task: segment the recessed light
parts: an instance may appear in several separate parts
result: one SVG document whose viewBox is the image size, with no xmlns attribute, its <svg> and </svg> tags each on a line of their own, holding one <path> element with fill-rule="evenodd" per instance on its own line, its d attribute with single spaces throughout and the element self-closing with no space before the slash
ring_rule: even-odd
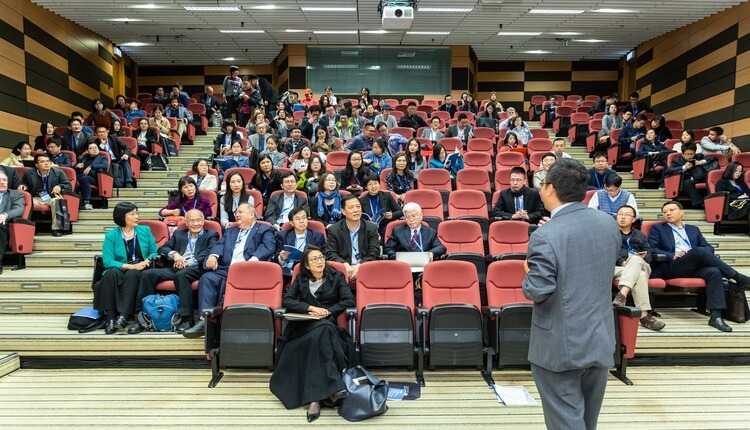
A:
<svg viewBox="0 0 750 430">
<path fill-rule="evenodd" d="M 307 32 L 310 30 L 300 29 L 286 29 L 285 32 L 288 33 L 298 33 Z"/>
<path fill-rule="evenodd" d="M 312 12 L 356 12 L 357 9 L 354 7 L 301 7 L 301 11 Z"/>
<path fill-rule="evenodd" d="M 184 9 L 188 11 L 213 11 L 217 12 L 232 11 L 240 11 L 240 8 L 235 6 L 228 7 L 223 7 L 219 6 L 215 7 L 193 6 L 185 6 Z"/>
<path fill-rule="evenodd" d="M 609 40 L 593 39 L 575 39 L 574 42 L 596 43 L 600 43 L 609 42 Z"/>
<path fill-rule="evenodd" d="M 536 50 L 531 50 L 527 51 L 522 51 L 522 53 L 531 54 L 548 54 L 552 53 L 550 51 Z"/>
<path fill-rule="evenodd" d="M 409 35 L 449 35 L 450 33 L 451 32 L 433 31 L 407 31 L 406 34 Z"/>
<path fill-rule="evenodd" d="M 505 31 L 501 31 L 496 34 L 499 36 L 537 36 L 543 34 L 540 32 L 521 32 Z"/>
<path fill-rule="evenodd" d="M 553 32 L 549 34 L 563 36 L 573 36 L 580 35 L 583 33 L 575 32 Z"/>
<path fill-rule="evenodd" d="M 371 70 L 381 70 L 381 66 L 377 65 L 372 65 L 374 66 L 370 66 L 366 67 L 366 69 Z"/>
<path fill-rule="evenodd" d="M 395 68 L 399 70 L 427 70 L 431 69 L 431 65 L 421 64 L 398 64 Z"/>
<path fill-rule="evenodd" d="M 150 4 L 144 4 L 140 5 L 135 5 L 129 6 L 129 8 L 142 9 L 157 9 L 162 8 L 164 7 L 160 5 Z"/>
<path fill-rule="evenodd" d="M 388 34 L 389 32 L 385 30 L 363 30 L 359 32 L 365 34 Z"/>
<path fill-rule="evenodd" d="M 359 66 L 356 64 L 324 64 L 323 63 L 322 68 L 327 69 L 357 69 Z"/>
<path fill-rule="evenodd" d="M 114 18 L 110 19 L 106 19 L 103 21 L 116 22 L 137 22 L 144 21 L 143 19 L 123 18 Z"/>
<path fill-rule="evenodd" d="M 327 34 L 336 35 L 353 34 L 357 34 L 357 30 L 316 30 L 318 31 L 313 31 L 314 34 L 319 34 L 323 35 Z"/>
<path fill-rule="evenodd" d="M 273 10 L 277 8 L 276 5 L 272 4 L 269 4 L 265 5 L 251 6 L 251 9 L 268 10 Z"/>
<path fill-rule="evenodd" d="M 598 9 L 593 9 L 592 12 L 603 13 L 638 13 L 638 11 L 634 10 L 627 9 L 607 8 L 600 8 Z"/>
<path fill-rule="evenodd" d="M 429 7 L 424 7 L 426 8 L 419 7 L 417 12 L 434 12 L 457 13 L 467 13 L 472 11 L 472 8 L 451 8 Z"/>
<path fill-rule="evenodd" d="M 220 60 L 224 61 L 233 61 L 236 59 L 233 57 L 227 57 Z"/>
<path fill-rule="evenodd" d="M 117 46 L 134 47 L 140 47 L 146 46 L 150 46 L 154 45 L 150 43 L 138 42 L 129 42 L 121 44 L 120 44 Z"/>
<path fill-rule="evenodd" d="M 238 33 L 243 34 L 255 34 L 264 33 L 264 30 L 253 30 L 237 29 L 235 30 L 229 29 L 225 30 L 219 30 L 221 33 L 230 34 Z"/>
<path fill-rule="evenodd" d="M 581 14 L 585 12 L 585 10 L 577 10 L 557 9 L 531 9 L 528 13 L 535 14 L 570 14 L 574 15 L 577 14 Z"/>
</svg>

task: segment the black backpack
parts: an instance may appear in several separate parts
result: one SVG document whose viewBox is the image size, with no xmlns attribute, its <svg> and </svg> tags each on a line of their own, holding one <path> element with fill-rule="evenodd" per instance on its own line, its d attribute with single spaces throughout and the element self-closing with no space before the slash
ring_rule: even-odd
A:
<svg viewBox="0 0 750 430">
<path fill-rule="evenodd" d="M 119 164 L 112 162 L 109 167 L 109 173 L 113 178 L 114 188 L 120 188 L 124 187 L 124 172 L 122 168 Z"/>
<path fill-rule="evenodd" d="M 145 163 L 147 169 L 151 171 L 167 171 L 171 170 L 168 164 L 168 159 L 162 154 L 151 154 L 146 158 Z"/>
</svg>

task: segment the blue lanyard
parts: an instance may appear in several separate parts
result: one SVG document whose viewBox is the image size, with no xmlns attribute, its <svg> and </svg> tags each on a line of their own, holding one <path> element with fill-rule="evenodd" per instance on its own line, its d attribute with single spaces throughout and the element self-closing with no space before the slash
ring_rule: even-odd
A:
<svg viewBox="0 0 750 430">
<path fill-rule="evenodd" d="M 133 240 L 133 245 L 132 252 L 130 249 L 129 242 L 125 236 L 125 235 L 121 228 L 121 236 L 124 241 L 126 252 L 127 253 L 131 255 L 131 257 L 129 261 L 135 261 L 136 259 L 136 251 L 137 235 L 137 231 L 134 230 L 133 235 L 132 242 Z"/>
<path fill-rule="evenodd" d="M 356 184 L 361 186 L 361 182 L 357 175 L 357 172 L 355 171 L 353 171 L 353 177 L 356 181 L 358 183 Z"/>
<path fill-rule="evenodd" d="M 600 182 L 599 175 L 595 170 L 594 173 L 594 177 L 596 181 L 598 190 L 599 189 L 603 189 L 603 185 L 602 182 L 604 179 L 605 175 L 603 172 L 602 176 L 602 180 Z M 606 174 L 606 169 L 605 172 Z"/>
<path fill-rule="evenodd" d="M 674 233 L 678 236 L 678 238 L 690 248 L 692 248 L 691 244 L 688 238 L 682 235 L 677 228 L 676 228 L 670 224 L 670 227 Z"/>
<path fill-rule="evenodd" d="M 197 243 L 197 242 L 203 234 L 204 232 L 202 229 L 201 231 L 198 235 L 198 237 L 193 240 L 189 232 L 188 235 L 188 249 L 192 255 L 193 253 L 194 255 L 194 250 Z"/>
<path fill-rule="evenodd" d="M 631 233 L 627 235 L 626 244 L 628 251 L 629 255 L 631 253 L 634 253 L 633 249 L 631 247 L 630 242 L 633 233 L 631 231 Z"/>
<path fill-rule="evenodd" d="M 205 176 L 203 177 L 197 176 L 197 178 L 196 182 L 197 188 L 200 188 L 200 186 L 205 177 Z"/>
<path fill-rule="evenodd" d="M 421 230 L 416 230 L 417 236 L 417 237 L 414 241 L 420 251 L 423 252 L 423 244 L 421 236 Z"/>
<path fill-rule="evenodd" d="M 235 242 L 235 247 L 248 235 L 252 227 L 249 227 L 243 231 L 240 231 L 237 238 Z"/>
<path fill-rule="evenodd" d="M 380 198 L 379 194 L 373 197 L 371 196 L 368 197 L 370 207 L 372 216 L 372 221 L 376 223 L 379 221 L 382 210 L 380 203 Z M 377 203 L 373 206 L 373 199 Z"/>
<path fill-rule="evenodd" d="M 266 196 L 270 187 L 271 183 L 271 178 L 269 177 L 265 177 L 265 175 L 262 179 L 263 186 L 262 189 L 262 195 L 265 196 Z"/>
<path fill-rule="evenodd" d="M 43 176 L 37 171 L 37 175 L 41 178 L 43 185 L 43 192 L 47 193 L 48 185 L 48 180 L 49 172 L 48 174 Z"/>
<path fill-rule="evenodd" d="M 198 196 L 197 194 L 194 198 L 193 208 L 191 209 L 196 209 L 198 201 Z M 185 208 L 184 203 L 182 208 L 181 208 L 184 214 L 185 214 L 187 213 L 187 209 L 186 211 Z"/>
<path fill-rule="evenodd" d="M 353 256 L 357 256 L 359 253 L 359 247 L 358 240 L 359 228 L 357 231 L 353 232 L 350 231 L 350 239 L 352 248 L 354 252 L 353 251 Z M 359 259 L 359 257 L 356 258 Z"/>
<path fill-rule="evenodd" d="M 395 176 L 397 181 L 399 185 L 400 190 L 403 192 L 407 191 L 409 190 L 405 189 L 404 183 L 401 179 L 401 175 L 400 175 L 397 173 L 395 173 Z"/>
</svg>

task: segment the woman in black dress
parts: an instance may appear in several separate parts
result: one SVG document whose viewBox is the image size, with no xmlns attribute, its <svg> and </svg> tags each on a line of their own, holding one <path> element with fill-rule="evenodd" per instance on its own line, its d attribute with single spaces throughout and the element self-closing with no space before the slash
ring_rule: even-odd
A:
<svg viewBox="0 0 750 430">
<path fill-rule="evenodd" d="M 342 370 L 358 364 L 353 342 L 346 331 L 337 326 L 335 318 L 347 308 L 355 305 L 354 297 L 342 273 L 326 264 L 324 254 L 320 248 L 309 246 L 301 257 L 300 273 L 285 292 L 282 303 L 288 312 L 304 314 L 321 318 L 289 322 L 280 340 L 278 362 L 269 384 L 271 392 L 290 410 L 309 403 L 307 418 L 310 423 L 319 417 L 321 401 L 336 398 L 346 390 L 341 377 Z"/>
<path fill-rule="evenodd" d="M 728 192 L 727 200 L 729 201 L 729 212 L 727 216 L 728 220 L 734 220 L 747 218 L 750 213 L 750 190 L 743 180 L 744 170 L 742 164 L 734 163 L 728 163 L 722 176 L 722 179 L 717 182 L 716 187 L 716 192 Z"/>
</svg>

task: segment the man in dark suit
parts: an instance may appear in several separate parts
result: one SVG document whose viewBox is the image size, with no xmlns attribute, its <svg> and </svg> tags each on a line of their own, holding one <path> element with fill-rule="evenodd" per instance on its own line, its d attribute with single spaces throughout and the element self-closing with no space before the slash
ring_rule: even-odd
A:
<svg viewBox="0 0 750 430">
<path fill-rule="evenodd" d="M 55 208 L 57 198 L 56 195 L 61 195 L 62 191 L 72 192 L 72 187 L 65 174 L 59 169 L 51 167 L 51 162 L 48 154 L 44 153 L 40 153 L 35 156 L 35 162 L 36 168 L 27 170 L 24 174 L 19 190 L 28 191 L 32 196 L 33 200 L 33 204 L 49 205 L 52 219 L 52 236 L 57 237 L 64 235 L 61 230 L 55 229 L 57 216 Z"/>
<path fill-rule="evenodd" d="M 281 229 L 281 225 L 290 220 L 290 212 L 293 208 L 300 207 L 307 209 L 307 199 L 296 194 L 296 179 L 294 173 L 290 172 L 286 172 L 281 175 L 281 183 L 283 192 L 271 196 L 268 200 L 268 204 L 264 212 L 266 220 L 278 231 Z"/>
<path fill-rule="evenodd" d="M 131 155 L 130 149 L 119 139 L 113 135 L 109 135 L 107 129 L 102 126 L 96 127 L 96 137 L 95 141 L 98 145 L 101 152 L 105 152 L 110 154 L 111 162 L 120 166 L 123 171 L 124 184 L 125 188 L 133 188 L 132 172 L 130 167 L 130 163 L 128 160 Z M 78 155 L 80 156 L 87 150 L 87 146 L 83 148 L 78 148 Z"/>
<path fill-rule="evenodd" d="M 2 272 L 2 259 L 4 255 L 8 240 L 9 233 L 8 226 L 8 221 L 14 218 L 22 217 L 24 209 L 24 199 L 22 193 L 14 189 L 9 188 L 9 181 L 8 177 L 3 170 L 0 170 L 0 275 Z"/>
<path fill-rule="evenodd" d="M 356 195 L 350 194 L 341 199 L 342 213 L 345 218 L 330 226 L 328 232 L 325 250 L 326 259 L 343 263 L 346 269 L 350 280 L 356 278 L 361 263 L 379 259 L 380 251 L 379 239 L 376 225 L 361 219 L 362 211 L 361 204 Z"/>
<path fill-rule="evenodd" d="M 315 131 L 318 126 L 327 126 L 327 123 L 324 123 L 321 117 L 321 107 L 317 105 L 313 105 L 309 107 L 309 114 L 303 118 L 300 122 L 299 126 L 301 131 L 302 136 L 306 138 L 311 141 L 315 138 Z"/>
<path fill-rule="evenodd" d="M 527 262 L 528 273 L 522 285 L 525 296 L 534 302 L 528 359 L 541 399 L 547 427 L 565 429 L 595 429 L 606 388 L 608 369 L 612 366 L 615 340 L 613 311 L 611 301 L 612 279 L 621 244 L 621 236 L 617 225 L 611 215 L 587 208 L 581 203 L 585 195 L 588 176 L 586 170 L 577 160 L 562 159 L 555 162 L 545 178 L 540 194 L 545 208 L 551 212 L 551 217 L 530 235 Z"/>
<path fill-rule="evenodd" d="M 399 226 L 393 229 L 392 234 L 386 243 L 384 248 L 384 252 L 391 260 L 395 259 L 397 252 L 430 252 L 430 261 L 440 257 L 446 253 L 446 247 L 437 239 L 437 232 L 432 228 L 421 224 L 423 216 L 421 207 L 416 202 L 410 202 L 405 205 L 403 209 L 404 217 L 406 221 L 406 225 Z"/>
<path fill-rule="evenodd" d="M 445 111 L 449 113 L 451 115 L 451 119 L 457 111 L 457 107 L 452 103 L 452 96 L 447 94 L 444 98 L 444 102 L 442 104 L 438 106 L 437 110 L 441 111 Z"/>
<path fill-rule="evenodd" d="M 446 137 L 457 137 L 461 139 L 464 149 L 466 149 L 468 140 L 474 137 L 473 128 L 469 123 L 468 116 L 464 113 L 460 113 L 458 116 L 458 123 L 454 125 L 448 127 L 446 133 Z"/>
<path fill-rule="evenodd" d="M 633 92 L 630 96 L 629 103 L 622 108 L 623 111 L 631 111 L 635 117 L 641 114 L 648 112 L 653 112 L 653 110 L 646 104 L 640 101 L 639 100 L 639 92 Z"/>
<path fill-rule="evenodd" d="M 426 127 L 428 126 L 426 122 L 422 117 L 417 114 L 417 106 L 415 102 L 410 102 L 407 106 L 407 113 L 400 118 L 399 125 L 401 127 L 408 127 L 412 128 L 416 131 L 421 127 Z"/>
<path fill-rule="evenodd" d="M 706 285 L 707 306 L 710 310 L 709 325 L 723 332 L 731 332 L 732 328 L 726 324 L 721 315 L 721 310 L 726 308 L 722 277 L 732 279 L 745 288 L 750 288 L 750 277 L 741 274 L 717 257 L 712 246 L 707 242 L 698 228 L 683 222 L 684 212 L 681 203 L 674 201 L 669 201 L 662 206 L 662 213 L 667 223 L 657 224 L 652 227 L 649 234 L 649 243 L 653 253 L 666 255 L 666 262 L 652 263 L 652 277 L 663 278 L 697 277 L 703 279 Z"/>
<path fill-rule="evenodd" d="M 285 277 L 290 277 L 294 266 L 299 261 L 294 258 L 290 258 L 291 254 L 289 251 L 285 250 L 285 246 L 291 246 L 303 253 L 308 246 L 312 245 L 323 249 L 326 241 L 325 237 L 322 233 L 308 228 L 307 209 L 307 204 L 296 206 L 289 211 L 289 220 L 293 228 L 280 232 L 276 234 L 276 255 L 275 259 L 282 267 L 282 271 Z"/>
<path fill-rule="evenodd" d="M 203 266 L 206 272 L 200 277 L 198 297 L 199 301 L 198 312 L 223 305 L 224 288 L 230 265 L 236 262 L 247 261 L 271 261 L 275 248 L 274 229 L 257 222 L 256 211 L 254 206 L 248 203 L 242 203 L 237 207 L 236 218 L 237 225 L 226 230 L 225 234 L 212 248 Z M 205 322 L 201 320 L 191 328 L 186 330 L 183 335 L 189 338 L 194 338 L 202 336 L 205 330 Z"/>
<path fill-rule="evenodd" d="M 205 262 L 212 247 L 218 240 L 218 235 L 216 231 L 204 229 L 204 215 L 200 210 L 192 209 L 186 213 L 185 220 L 188 229 L 177 229 L 166 244 L 160 248 L 158 252 L 172 262 L 172 266 L 142 271 L 135 309 L 136 314 L 142 310 L 142 299 L 149 295 L 155 294 L 157 284 L 162 281 L 173 280 L 180 300 L 179 314 L 182 319 L 177 331 L 181 334 L 194 325 L 193 312 L 193 300 L 192 283 L 200 278 L 203 272 L 202 267 Z M 128 331 L 129 335 L 142 332 L 146 329 L 137 321 Z"/>
<path fill-rule="evenodd" d="M 62 142 L 57 136 L 53 136 L 48 139 L 46 146 L 46 152 L 49 154 L 52 165 L 52 167 L 73 167 L 71 157 L 67 154 L 62 152 Z"/>
<path fill-rule="evenodd" d="M 211 86 L 206 86 L 206 92 L 200 96 L 200 103 L 206 106 L 206 116 L 210 124 L 213 114 L 221 114 L 220 105 L 217 97 L 213 94 L 214 90 Z"/>
<path fill-rule="evenodd" d="M 602 152 L 597 152 L 593 154 L 593 167 L 588 170 L 588 189 L 593 190 L 602 190 L 605 186 L 606 178 L 612 175 L 618 174 L 608 166 L 608 158 L 606 153 Z"/>
<path fill-rule="evenodd" d="M 495 205 L 492 210 L 492 216 L 496 218 L 525 221 L 531 224 L 538 224 L 545 214 L 543 204 L 538 192 L 535 189 L 525 186 L 526 175 L 525 170 L 521 167 L 513 167 L 510 173 L 510 188 L 501 191 L 500 195 Z"/>
<path fill-rule="evenodd" d="M 715 161 L 714 157 L 706 156 L 703 153 L 697 154 L 697 144 L 690 142 L 682 147 L 682 155 L 675 158 L 665 172 L 665 176 L 670 176 L 678 173 L 682 175 L 682 189 L 690 198 L 692 208 L 700 208 L 704 207 L 704 196 L 695 186 L 699 183 L 705 183 L 708 176 L 707 165 Z"/>
<path fill-rule="evenodd" d="M 611 104 L 618 102 L 618 93 L 614 93 L 602 98 L 596 102 L 588 112 L 589 115 L 593 117 L 594 114 L 598 112 L 607 112 L 608 106 Z"/>
<path fill-rule="evenodd" d="M 78 154 L 83 153 L 89 142 L 94 140 L 94 136 L 83 129 L 83 123 L 81 119 L 77 117 L 71 117 L 68 121 L 68 127 L 64 133 L 62 149 L 70 150 L 74 151 Z"/>
</svg>

